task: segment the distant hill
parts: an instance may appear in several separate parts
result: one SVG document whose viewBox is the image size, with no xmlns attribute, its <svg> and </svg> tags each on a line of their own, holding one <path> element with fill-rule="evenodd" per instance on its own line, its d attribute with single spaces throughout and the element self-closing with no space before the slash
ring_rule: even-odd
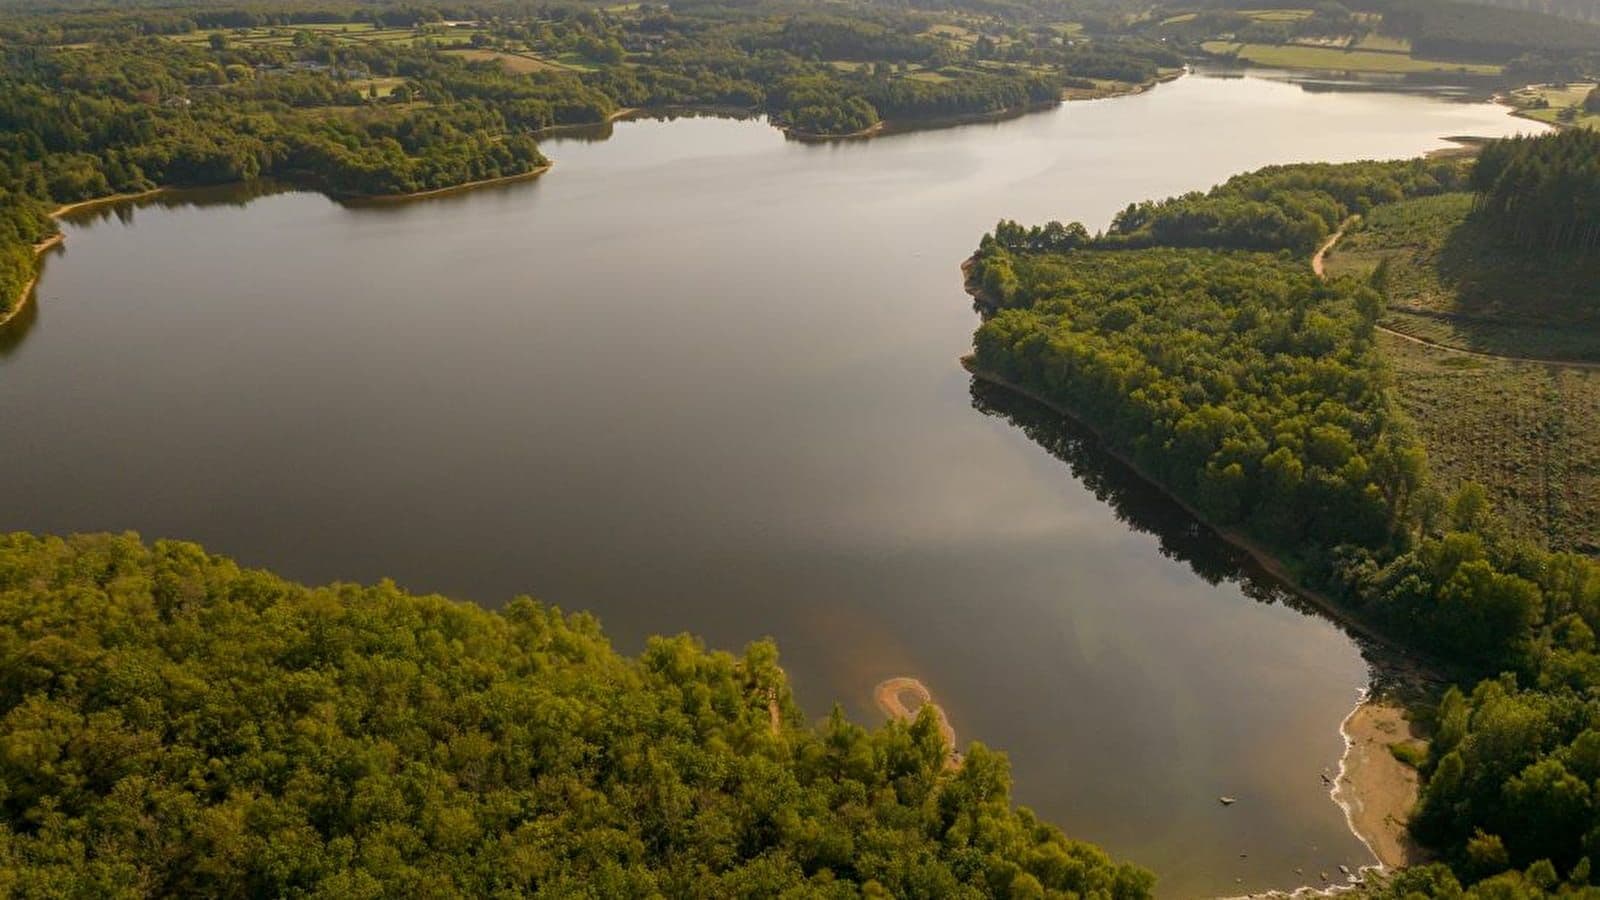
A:
<svg viewBox="0 0 1600 900">
<path fill-rule="evenodd" d="M 1527 12 L 1539 13 L 1579 21 L 1600 23 L 1600 0 L 1469 0 L 1484 5 Z"/>
<path fill-rule="evenodd" d="M 1494 6 L 1448 0 L 1382 0 L 1372 5 L 1384 14 L 1382 32 L 1410 39 L 1414 52 L 1423 56 L 1480 60 L 1509 60 L 1527 53 L 1600 54 L 1600 24 L 1589 24 L 1512 6 L 1565 3 L 1592 11 L 1600 8 L 1600 0 L 1503 0 Z"/>
</svg>

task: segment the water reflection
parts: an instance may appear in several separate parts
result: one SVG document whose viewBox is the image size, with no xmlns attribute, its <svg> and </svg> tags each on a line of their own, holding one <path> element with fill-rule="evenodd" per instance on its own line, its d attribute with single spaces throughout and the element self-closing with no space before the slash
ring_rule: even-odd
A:
<svg viewBox="0 0 1600 900">
<path fill-rule="evenodd" d="M 1107 452 L 1099 438 L 1080 423 L 1002 387 L 974 378 L 971 386 L 972 406 L 982 413 L 1004 419 L 1023 431 L 1031 440 L 1068 465 L 1073 476 L 1114 512 L 1118 520 L 1132 529 L 1158 536 L 1162 556 L 1185 563 L 1208 584 L 1237 583 L 1245 594 L 1262 603 L 1283 603 L 1311 616 L 1323 613 L 1265 574 L 1247 554 L 1217 536 L 1122 461 Z"/>
<path fill-rule="evenodd" d="M 1392 93 L 1467 101 L 1489 100 L 1504 84 L 1502 76 L 1463 72 L 1415 72 L 1399 73 L 1277 69 L 1265 67 L 1246 67 L 1209 63 L 1195 67 L 1195 71 L 1207 77 L 1226 79 L 1256 78 L 1291 84 L 1310 94 L 1343 93 Z"/>
<path fill-rule="evenodd" d="M 36 284 L 30 292 L 30 296 L 24 299 L 22 308 L 4 324 L 0 324 L 0 362 L 12 356 L 21 345 L 26 337 L 36 327 L 40 314 L 41 305 L 35 295 L 39 290 Z"/>
<path fill-rule="evenodd" d="M 1372 670 L 1375 690 L 1414 694 L 1444 682 L 1431 662 L 1399 647 L 1375 641 L 1304 598 L 1266 571 L 1248 554 L 1224 540 L 1123 461 L 1107 451 L 1098 436 L 1081 423 L 1003 387 L 973 377 L 970 388 L 973 407 L 981 413 L 1008 421 L 1052 456 L 1066 463 L 1075 479 L 1094 494 L 1128 529 L 1156 536 L 1162 556 L 1183 563 L 1208 584 L 1234 584 L 1242 594 L 1265 605 L 1280 604 L 1336 625 L 1356 644 Z"/>
</svg>

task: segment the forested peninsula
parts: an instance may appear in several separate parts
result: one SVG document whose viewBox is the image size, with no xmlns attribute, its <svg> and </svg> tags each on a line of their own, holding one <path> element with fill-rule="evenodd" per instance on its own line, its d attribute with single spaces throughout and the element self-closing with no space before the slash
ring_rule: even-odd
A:
<svg viewBox="0 0 1600 900">
<path fill-rule="evenodd" d="M 752 643 L 740 657 L 706 650 L 689 636 L 653 639 L 637 659 L 617 655 L 593 620 L 518 598 L 497 614 L 463 602 L 407 594 L 392 584 L 306 588 L 178 542 L 143 543 L 135 536 L 40 537 L 11 533 L 0 537 L 0 892 L 17 897 L 104 896 L 493 896 L 1148 897 L 1155 879 L 1011 806 L 1006 759 L 974 743 L 954 769 L 934 711 L 868 731 L 834 715 L 813 727 L 794 704 L 771 642 Z"/>
<path fill-rule="evenodd" d="M 1130 205 L 1098 236 L 1078 224 L 1031 227 L 1003 221 L 968 262 L 968 284 L 984 311 L 972 366 L 978 376 L 1017 386 L 1095 427 L 1108 446 L 1215 525 L 1267 550 L 1290 579 L 1329 598 L 1362 625 L 1428 654 L 1460 682 L 1414 713 L 1430 722 L 1435 734 L 1419 766 L 1426 781 L 1411 831 L 1446 863 L 1408 871 L 1371 891 L 1384 896 L 1461 896 L 1515 897 L 1590 890 L 1592 860 L 1600 850 L 1600 708 L 1591 700 L 1600 676 L 1594 633 L 1600 626 L 1600 563 L 1580 553 L 1551 549 L 1540 536 L 1508 528 L 1492 509 L 1483 485 L 1430 478 L 1428 445 L 1401 406 L 1379 323 L 1391 298 L 1403 293 L 1388 262 L 1324 281 L 1307 264 L 1308 255 L 1355 215 L 1382 219 L 1387 209 L 1428 198 L 1474 196 L 1471 227 L 1487 230 L 1557 274 L 1583 272 L 1550 262 L 1589 246 L 1594 204 L 1600 196 L 1600 134 L 1579 130 L 1489 144 L 1480 159 L 1279 166 L 1236 177 L 1209 192 Z M 1538 294 L 1501 298 L 1534 314 Z M 1569 321 L 1594 322 L 1579 308 Z"/>
</svg>

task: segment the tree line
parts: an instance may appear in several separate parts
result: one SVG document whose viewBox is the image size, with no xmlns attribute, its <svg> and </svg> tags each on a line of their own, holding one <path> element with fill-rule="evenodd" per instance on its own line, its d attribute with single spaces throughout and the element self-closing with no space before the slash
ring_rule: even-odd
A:
<svg viewBox="0 0 1600 900">
<path fill-rule="evenodd" d="M 1026 229 L 1013 222 L 1002 222 L 980 247 L 979 260 L 987 258 L 990 244 L 1005 250 L 1035 252 L 1063 251 L 1082 247 L 1109 249 L 1177 247 L 1310 252 L 1350 216 L 1396 200 L 1461 190 L 1467 184 L 1468 172 L 1460 163 L 1449 160 L 1418 159 L 1401 162 L 1337 164 L 1316 163 L 1269 167 L 1236 176 L 1206 192 L 1197 191 L 1161 200 L 1132 203 L 1116 214 L 1108 230 L 1092 237 L 1080 222 L 1065 226 L 1058 222 Z"/>
<path fill-rule="evenodd" d="M 1414 52 L 1433 58 L 1488 60 L 1509 60 L 1529 52 L 1593 54 L 1600 46 L 1600 25 L 1565 19 L 1536 10 L 1507 8 L 1448 0 L 1380 0 L 1371 4 L 1383 13 L 1383 31 L 1410 39 Z"/>
<path fill-rule="evenodd" d="M 1585 254 L 1600 249 L 1600 134 L 1587 129 L 1569 129 L 1552 136 L 1537 138 L 1519 137 L 1492 142 L 1483 148 L 1469 185 L 1475 193 L 1474 212 L 1506 239 L 1522 249 L 1543 252 L 1571 249 Z M 1586 98 L 1586 105 L 1600 106 L 1592 94 Z"/>
</svg>

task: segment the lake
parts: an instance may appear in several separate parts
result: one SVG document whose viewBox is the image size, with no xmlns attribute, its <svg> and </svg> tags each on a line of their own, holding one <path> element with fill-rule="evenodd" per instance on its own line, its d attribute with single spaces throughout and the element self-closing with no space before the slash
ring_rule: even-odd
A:
<svg viewBox="0 0 1600 900">
<path fill-rule="evenodd" d="M 1371 861 L 1318 776 L 1338 767 L 1341 723 L 1369 678 L 1360 647 L 1335 624 L 1297 608 L 1188 518 L 1041 410 L 975 387 L 958 364 L 977 322 L 957 267 L 998 218 L 1082 220 L 1095 230 L 1129 202 L 1200 188 L 1266 163 L 1407 156 L 1444 146 L 1441 135 L 1499 135 L 1537 128 L 1492 105 L 1378 91 L 1310 91 L 1278 79 L 1195 75 L 1137 96 L 1074 104 L 1012 120 L 842 143 L 795 143 L 762 122 L 709 118 L 622 122 L 598 135 L 545 141 L 556 168 L 537 180 L 410 204 L 344 207 L 315 194 L 240 190 L 173 195 L 77 217 L 45 269 L 36 302 L 0 338 L 0 465 L 10 472 L 0 528 L 55 532 L 125 529 L 188 540 L 304 582 L 381 579 L 495 606 L 520 593 L 598 616 L 620 648 L 634 653 L 648 634 L 690 631 L 727 650 L 773 635 L 806 712 L 821 717 L 837 702 L 860 721 L 881 721 L 870 693 L 887 676 L 919 676 L 945 706 L 957 734 L 1009 752 L 1019 799 L 1076 836 L 1159 871 L 1163 895 L 1180 897 L 1289 886 Z"/>
</svg>

